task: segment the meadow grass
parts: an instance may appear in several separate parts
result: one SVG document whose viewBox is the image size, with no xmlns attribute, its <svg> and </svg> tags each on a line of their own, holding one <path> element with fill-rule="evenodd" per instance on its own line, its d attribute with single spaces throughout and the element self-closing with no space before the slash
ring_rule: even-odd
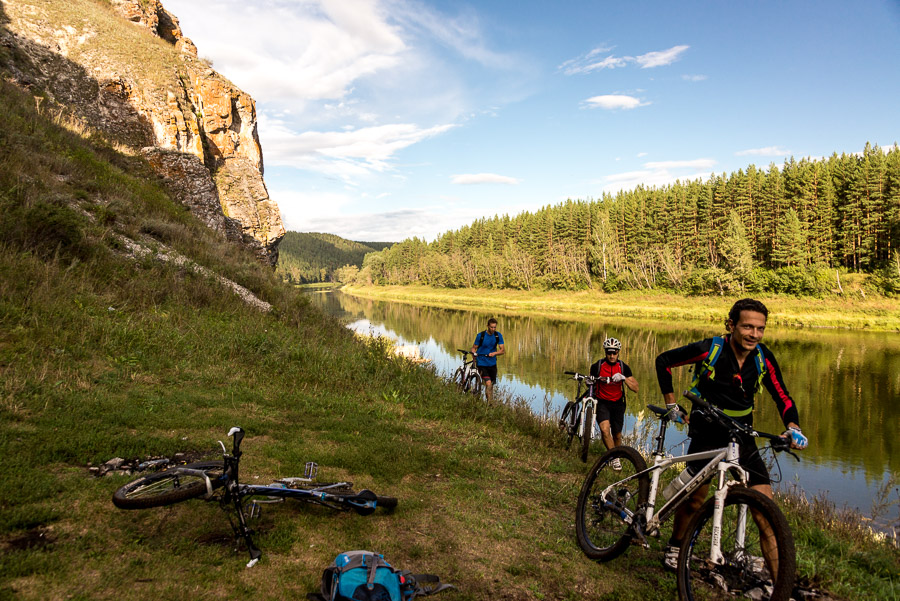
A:
<svg viewBox="0 0 900 601">
<path fill-rule="evenodd" d="M 680 322 L 721 323 L 737 297 L 718 296 L 686 297 L 666 292 L 646 291 L 627 291 L 612 293 L 593 291 L 534 291 L 479 289 L 450 289 L 421 286 L 353 286 L 343 286 L 342 291 L 360 297 L 428 305 L 437 307 L 492 310 L 500 314 L 566 315 L 568 319 L 594 320 L 598 317 L 663 320 L 676 319 Z M 884 297 L 853 297 L 801 298 L 778 295 L 758 295 L 770 311 L 769 324 L 813 328 L 850 328 L 877 331 L 900 331 L 900 300 Z"/>
<path fill-rule="evenodd" d="M 315 311 L 301 293 L 281 283 L 248 252 L 215 236 L 168 199 L 140 159 L 122 155 L 99 136 L 80 136 L 35 112 L 33 98 L 0 81 L 0 458 L 0 599 L 294 599 L 317 589 L 322 569 L 342 550 L 366 548 L 381 552 L 400 567 L 439 574 L 460 588 L 447 599 L 673 599 L 675 578 L 661 569 L 659 548 L 634 550 L 610 565 L 587 562 L 575 543 L 573 507 L 587 466 L 579 462 L 550 422 L 535 417 L 524 402 L 506 398 L 492 404 L 461 395 L 431 372 L 390 354 L 385 340 L 359 341 L 338 322 Z M 249 483 L 302 473 L 305 461 L 318 461 L 322 480 L 345 479 L 401 500 L 394 514 L 363 517 L 295 504 L 268 506 L 253 527 L 264 557 L 253 570 L 245 570 L 246 552 L 235 547 L 225 515 L 214 504 L 192 501 L 168 508 L 129 512 L 114 509 L 110 496 L 129 476 L 94 477 L 88 469 L 115 457 L 128 459 L 187 452 L 215 458 L 216 444 L 234 424 L 246 429 L 242 474 Z M 880 559 L 887 572 L 850 560 L 803 564 L 805 577 L 858 599 L 889 599 L 899 560 L 896 550 L 877 541 L 868 545 L 868 557 Z M 207 268 L 235 280 L 275 307 L 265 314 L 249 306 L 215 280 L 149 256 L 135 260 L 121 248 L 116 236 L 131 237 L 159 250 L 174 249 Z M 812 523 L 809 536 L 842 538 Z"/>
</svg>

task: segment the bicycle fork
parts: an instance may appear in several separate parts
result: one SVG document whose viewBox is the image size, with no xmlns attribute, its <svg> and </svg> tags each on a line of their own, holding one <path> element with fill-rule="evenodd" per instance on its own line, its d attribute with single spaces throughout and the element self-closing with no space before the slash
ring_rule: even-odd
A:
<svg viewBox="0 0 900 601">
<path fill-rule="evenodd" d="M 229 500 L 233 503 L 234 509 L 237 515 L 237 525 L 230 520 L 236 541 L 242 538 L 245 542 L 250 556 L 250 561 L 245 566 L 249 568 L 253 567 L 259 560 L 261 556 L 261 552 L 255 545 L 251 537 L 252 531 L 248 526 L 246 517 L 244 513 L 242 500 L 237 490 L 237 486 L 234 482 L 230 482 L 226 497 L 222 501 L 224 506 Z"/>
</svg>

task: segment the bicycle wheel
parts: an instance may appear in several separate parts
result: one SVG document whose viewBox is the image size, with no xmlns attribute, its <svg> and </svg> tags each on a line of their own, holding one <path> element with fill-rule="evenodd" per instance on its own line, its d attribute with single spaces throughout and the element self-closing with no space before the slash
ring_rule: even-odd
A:
<svg viewBox="0 0 900 601">
<path fill-rule="evenodd" d="M 127 484 L 118 489 L 113 496 L 113 504 L 120 509 L 142 509 L 169 505 L 200 496 L 207 492 L 206 479 L 193 475 L 179 474 L 177 467 L 142 477 Z M 203 471 L 208 475 L 214 489 L 221 487 L 224 483 L 221 478 L 223 467 L 223 461 L 209 461 L 194 463 L 179 467 Z"/>
<path fill-rule="evenodd" d="M 785 517 L 773 501 L 759 492 L 741 487 L 732 487 L 726 496 L 720 538 L 722 562 L 713 562 L 710 558 L 711 540 L 713 536 L 713 498 L 709 499 L 689 524 L 687 544 L 682 545 L 678 560 L 677 580 L 680 599 L 690 601 L 699 598 L 731 599 L 736 596 L 773 601 L 787 601 L 790 597 L 795 583 L 796 561 L 793 538 Z M 776 575 L 772 577 L 762 546 L 764 540 L 772 541 L 766 551 L 776 562 Z"/>
<path fill-rule="evenodd" d="M 577 403 L 567 402 L 560 418 L 560 427 L 565 430 L 566 436 L 566 449 L 570 448 L 573 437 L 574 438 L 576 427 L 577 413 Z"/>
<path fill-rule="evenodd" d="M 478 396 L 481 394 L 482 386 L 482 382 L 481 378 L 479 374 L 475 373 L 470 375 L 467 381 L 466 388 L 466 392 L 473 394 L 474 396 Z"/>
<path fill-rule="evenodd" d="M 476 397 L 481 396 L 484 386 L 483 381 L 480 375 L 476 374 L 474 378 L 473 386 L 471 390 L 472 394 L 476 396 Z"/>
<path fill-rule="evenodd" d="M 578 544 L 588 558 L 599 561 L 609 561 L 624 553 L 631 543 L 630 525 L 625 521 L 625 509 L 635 514 L 646 506 L 649 494 L 650 479 L 647 474 L 635 476 L 646 468 L 646 462 L 637 450 L 621 445 L 609 451 L 597 460 L 586 477 L 578 498 L 576 513 L 576 531 Z M 604 490 L 611 488 L 603 497 Z"/>
<path fill-rule="evenodd" d="M 594 423 L 594 410 L 592 406 L 588 406 L 584 412 L 584 419 L 580 433 L 581 439 L 581 461 L 586 463 L 593 432 Z"/>
<path fill-rule="evenodd" d="M 464 372 L 463 368 L 457 368 L 452 377 L 451 381 L 456 387 L 458 391 L 463 391 L 465 383 Z"/>
</svg>

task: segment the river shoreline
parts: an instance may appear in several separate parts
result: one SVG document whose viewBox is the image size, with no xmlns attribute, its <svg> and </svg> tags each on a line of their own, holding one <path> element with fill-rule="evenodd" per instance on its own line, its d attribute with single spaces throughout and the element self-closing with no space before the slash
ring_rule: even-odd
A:
<svg viewBox="0 0 900 601">
<path fill-rule="evenodd" d="M 633 292 L 606 293 L 594 291 L 562 292 L 478 289 L 441 289 L 422 286 L 344 286 L 340 290 L 351 295 L 376 300 L 387 300 L 447 308 L 483 309 L 505 314 L 525 312 L 548 315 L 564 313 L 570 318 L 616 317 L 634 319 L 676 319 L 680 322 L 690 321 L 698 324 L 723 321 L 730 307 L 738 297 L 716 296 L 685 297 L 669 293 Z M 773 295 L 757 295 L 770 310 L 769 324 L 799 328 L 867 330 L 871 331 L 900 332 L 900 300 L 882 297 L 862 299 L 850 298 L 802 298 Z"/>
</svg>

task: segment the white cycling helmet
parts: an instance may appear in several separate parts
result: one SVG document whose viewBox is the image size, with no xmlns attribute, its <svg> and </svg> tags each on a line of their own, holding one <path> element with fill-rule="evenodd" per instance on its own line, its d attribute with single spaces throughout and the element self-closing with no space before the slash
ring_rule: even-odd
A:
<svg viewBox="0 0 900 601">
<path fill-rule="evenodd" d="M 604 340 L 603 346 L 604 350 L 611 350 L 620 351 L 621 347 L 621 343 L 618 339 L 614 338 L 608 338 Z"/>
</svg>

